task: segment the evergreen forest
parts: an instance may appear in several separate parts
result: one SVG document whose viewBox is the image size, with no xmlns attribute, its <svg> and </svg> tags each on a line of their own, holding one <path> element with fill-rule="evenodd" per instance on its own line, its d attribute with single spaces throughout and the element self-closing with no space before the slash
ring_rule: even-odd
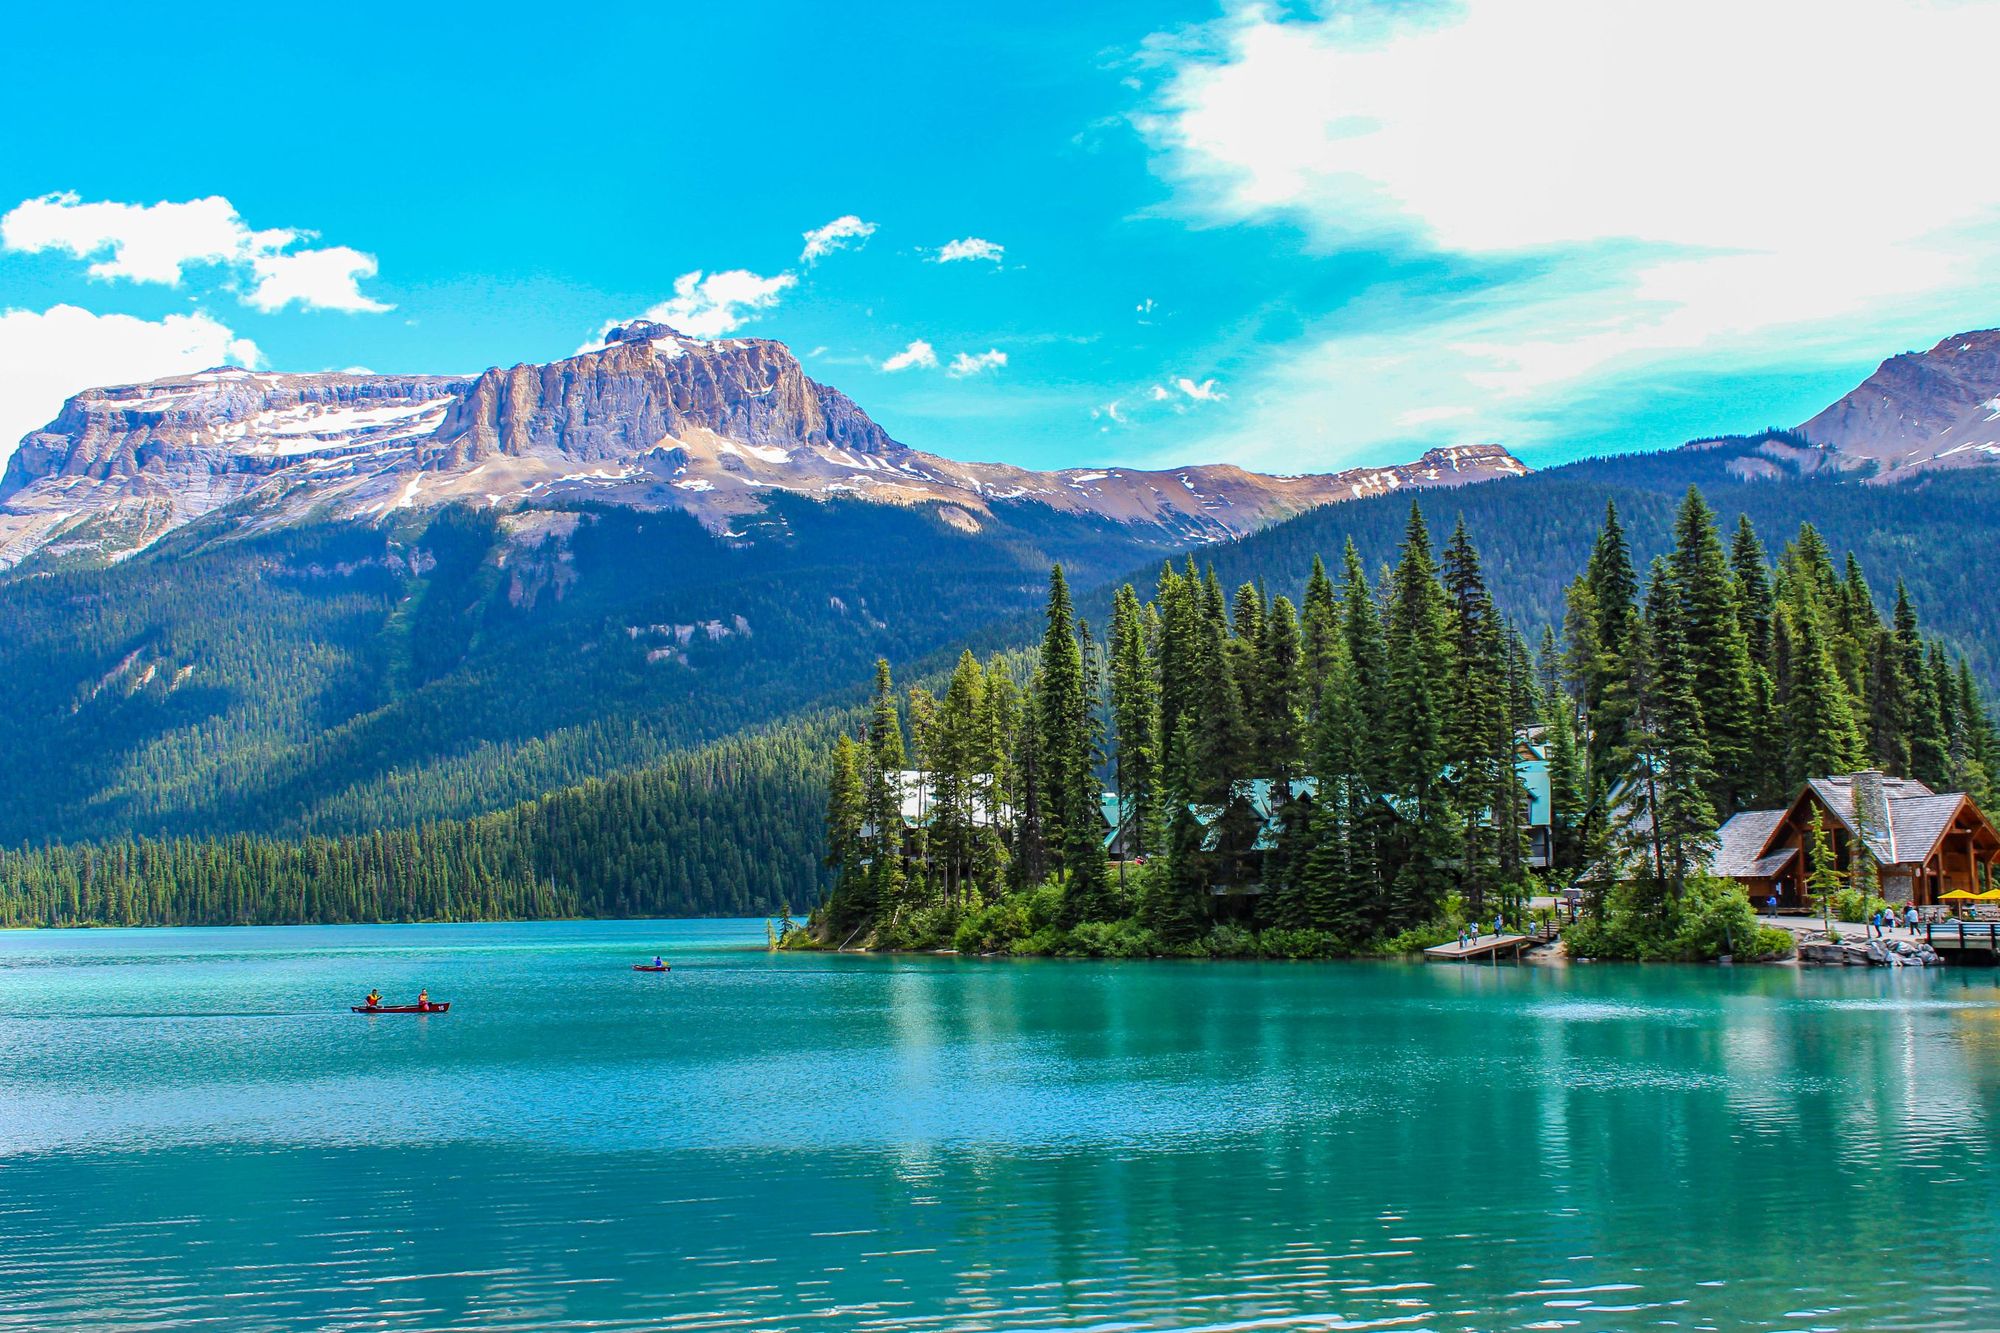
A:
<svg viewBox="0 0 2000 1333">
<path fill-rule="evenodd" d="M 1372 577 L 1351 540 L 1330 565 L 1315 557 L 1297 595 L 1248 581 L 1227 592 L 1214 567 L 1164 565 L 1145 601 L 1130 583 L 1116 589 L 1103 636 L 1077 617 L 1063 568 L 1052 571 L 1040 647 L 1024 684 L 1008 662 L 962 655 L 941 696 L 921 686 L 899 696 L 879 663 L 866 729 L 834 741 L 828 811 L 828 860 L 836 886 L 814 921 L 811 943 L 1035 952 L 1345 954 L 1408 948 L 1499 913 L 1518 922 L 1531 895 L 1579 884 L 1584 914 L 1571 947 L 1602 956 L 1711 956 L 1764 942 L 1740 889 L 1705 874 L 1715 828 L 1736 811 L 1780 803 L 1807 777 L 1877 767 L 1990 803 L 1997 742 L 1973 667 L 1921 625 L 1905 586 L 1873 587 L 1855 554 L 1837 555 L 1813 524 L 1802 524 L 1773 556 L 1747 516 L 1724 528 L 1699 490 L 1689 487 L 1672 515 L 1670 547 L 1642 564 L 1612 503 L 1563 591 L 1560 619 L 1532 634 L 1509 615 L 1462 520 L 1441 542 L 1412 504 L 1393 564 Z M 1550 792 L 1547 866 L 1530 868 L 1516 746 L 1528 738 L 1546 752 Z"/>
</svg>

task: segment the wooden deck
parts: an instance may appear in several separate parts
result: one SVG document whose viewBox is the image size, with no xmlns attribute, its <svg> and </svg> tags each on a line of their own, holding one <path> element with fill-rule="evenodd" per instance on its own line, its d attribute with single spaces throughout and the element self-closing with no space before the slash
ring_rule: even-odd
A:
<svg viewBox="0 0 2000 1333">
<path fill-rule="evenodd" d="M 1481 936 L 1462 946 L 1455 941 L 1427 948 L 1424 952 L 1428 959 L 1447 961 L 1498 960 L 1503 957 L 1517 958 L 1526 950 L 1544 942 L 1537 937 L 1524 934 L 1506 934 L 1495 936 Z"/>
<path fill-rule="evenodd" d="M 1940 954 L 1968 955 L 1985 954 L 2000 958 L 2000 923 L 1981 921 L 1940 921 L 1926 924 L 1923 928 L 1926 942 Z"/>
</svg>

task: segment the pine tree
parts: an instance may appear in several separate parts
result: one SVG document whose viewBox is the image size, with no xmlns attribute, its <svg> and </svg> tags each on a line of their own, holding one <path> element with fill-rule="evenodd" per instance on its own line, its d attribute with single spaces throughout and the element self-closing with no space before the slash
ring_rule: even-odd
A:
<svg viewBox="0 0 2000 1333">
<path fill-rule="evenodd" d="M 1679 901 L 1691 873 L 1705 863 L 1717 822 L 1716 811 L 1707 794 L 1714 782 L 1708 728 L 1703 717 L 1699 692 L 1700 670 L 1687 637 L 1683 610 L 1688 596 L 1666 561 L 1655 562 L 1647 605 L 1647 650 L 1649 683 L 1644 708 L 1649 750 L 1645 763 L 1651 781 L 1656 869 L 1671 900 Z"/>
<path fill-rule="evenodd" d="M 1338 607 L 1335 591 L 1321 558 L 1315 553 L 1300 613 L 1306 707 L 1310 715 L 1317 708 L 1319 693 L 1331 672 L 1340 632 Z"/>
<path fill-rule="evenodd" d="M 1440 909 L 1449 881 L 1449 866 L 1459 852 L 1454 813 L 1444 779 L 1444 726 L 1450 678 L 1456 670 L 1448 614 L 1421 509 L 1413 503 L 1399 562 L 1392 577 L 1387 635 L 1388 679 L 1388 772 L 1403 811 L 1391 908 L 1393 929 L 1403 929 L 1430 921 Z"/>
<path fill-rule="evenodd" d="M 1804 884 L 1814 904 L 1821 909 L 1824 928 L 1830 933 L 1832 928 L 1831 916 L 1834 896 L 1844 887 L 1844 879 L 1839 870 L 1820 806 L 1814 804 L 1808 838 L 1808 852 L 1809 870 Z"/>
<path fill-rule="evenodd" d="M 1848 772 L 1858 767 L 1860 739 L 1845 686 L 1834 660 L 1826 620 L 1812 584 L 1801 582 L 1779 608 L 1775 636 L 1782 641 L 1789 680 L 1785 704 L 1786 750 L 1790 770 L 1788 787 L 1812 777 Z"/>
<path fill-rule="evenodd" d="M 1112 622 L 1111 677 L 1112 711 L 1116 738 L 1114 774 L 1119 817 L 1137 832 L 1141 849 L 1149 852 L 1158 849 L 1154 833 L 1165 828 L 1158 808 L 1155 774 L 1159 763 L 1159 693 L 1144 644 L 1141 609 L 1135 590 L 1127 583 L 1115 595 Z"/>
<path fill-rule="evenodd" d="M 1045 834 L 1068 881 L 1064 899 L 1064 925 L 1097 919 L 1103 910 L 1107 876 L 1098 825 L 1098 805 L 1094 778 L 1091 701 L 1072 605 L 1061 565 L 1052 567 L 1045 630 L 1039 662 L 1037 706 L 1040 775 L 1045 796 Z"/>
<path fill-rule="evenodd" d="M 1707 793 L 1714 809 L 1733 814 L 1760 785 L 1759 758 L 1753 751 L 1756 692 L 1753 685 L 1753 664 L 1736 597 L 1736 580 L 1716 528 L 1714 515 L 1696 489 L 1690 486 L 1677 515 L 1672 561 L 1688 655 L 1694 668 L 1694 696 L 1700 701 L 1706 741 L 1716 776 Z"/>
<path fill-rule="evenodd" d="M 904 738 L 888 661 L 878 659 L 868 733 L 868 761 L 863 771 L 867 822 L 871 830 L 868 849 L 871 887 L 870 894 L 877 913 L 892 915 L 901 907 L 905 886 L 902 808 L 903 804 L 902 773 L 905 767 Z"/>
<path fill-rule="evenodd" d="M 1769 668 L 1771 624 L 1775 608 L 1766 552 L 1747 515 L 1740 517 L 1732 544 L 1731 565 L 1735 581 L 1736 606 L 1752 660 L 1761 668 Z"/>
<path fill-rule="evenodd" d="M 1288 800 L 1290 781 L 1299 775 L 1303 761 L 1304 696 L 1305 692 L 1304 665 L 1297 621 L 1291 602 L 1280 595 L 1262 619 L 1262 640 L 1257 646 L 1257 666 L 1254 677 L 1258 691 L 1257 706 L 1253 719 L 1257 740 L 1257 776 L 1270 778 Z"/>
<path fill-rule="evenodd" d="M 1544 715 L 1544 732 L 1550 783 L 1550 861 L 1558 869 L 1575 869 L 1581 867 L 1581 841 L 1588 800 L 1583 761 L 1576 732 L 1574 700 L 1560 685 L 1547 696 Z"/>
<path fill-rule="evenodd" d="M 1516 784 L 1512 760 L 1513 734 L 1503 635 L 1477 556 L 1461 519 L 1455 527 L 1444 552 L 1443 582 L 1447 597 L 1453 669 L 1446 682 L 1446 705 L 1441 728 L 1442 756 L 1458 820 L 1459 892 L 1475 915 L 1483 914 L 1485 890 L 1501 878 L 1499 827 L 1503 814 L 1512 814 L 1511 790 Z"/>
<path fill-rule="evenodd" d="M 1605 520 L 1581 580 L 1587 592 L 1588 617 L 1570 633 L 1572 648 L 1581 655 L 1580 670 L 1584 685 L 1583 698 L 1589 725 L 1588 749 L 1593 774 L 1605 768 L 1605 757 L 1625 747 L 1624 731 L 1632 709 L 1630 690 L 1638 629 L 1638 580 L 1615 504 L 1607 503 Z"/>
<path fill-rule="evenodd" d="M 1949 768 L 1948 739 L 1943 718 L 1943 707 L 1927 665 L 1917 618 L 1905 587 L 1899 580 L 1893 618 L 1893 630 L 1897 661 L 1909 691 L 1908 724 L 1909 775 L 1935 788 L 1944 781 Z"/>
</svg>

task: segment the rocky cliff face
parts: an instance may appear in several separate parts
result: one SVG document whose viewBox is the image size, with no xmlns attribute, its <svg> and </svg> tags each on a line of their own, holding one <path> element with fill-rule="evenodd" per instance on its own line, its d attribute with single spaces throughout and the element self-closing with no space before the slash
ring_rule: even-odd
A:
<svg viewBox="0 0 2000 1333">
<path fill-rule="evenodd" d="M 799 363 L 781 343 L 749 339 L 706 342 L 681 336 L 664 324 L 637 323 L 611 331 L 605 349 L 545 365 L 488 370 L 446 417 L 424 452 L 433 466 L 457 466 L 499 454 L 522 455 L 549 448 L 579 460 L 596 461 L 631 457 L 696 428 L 749 445 L 783 448 L 811 447 L 885 456 L 905 451 L 843 394 L 806 377 Z"/>
<path fill-rule="evenodd" d="M 1930 468 L 1990 463 L 2000 458 L 2000 328 L 1947 337 L 1926 352 L 1906 353 L 1886 360 L 1867 380 L 1799 428 L 1800 433 L 1855 465 L 1877 464 L 1884 479 Z"/>
<path fill-rule="evenodd" d="M 1233 537 L 1314 505 L 1404 488 L 1454 485 L 1527 471 L 1498 445 L 1433 450 L 1413 464 L 1280 478 L 1212 464 L 1160 471 L 1111 468 L 1047 472 L 942 459 L 899 444 L 841 392 L 810 379 L 783 344 L 760 339 L 696 340 L 654 323 L 615 329 L 604 347 L 552 363 L 490 370 L 474 379 L 417 376 L 267 374 L 230 369 L 78 394 L 48 427 L 27 437 L 0 480 L 0 568 L 41 550 L 117 557 L 226 505 L 240 525 L 261 526 L 326 515 L 378 519 L 399 510 L 463 502 L 507 508 L 585 500 L 692 512 L 716 532 L 733 537 L 736 520 L 761 511 L 773 491 L 901 504 L 943 502 L 946 521 L 975 530 L 996 505 L 1031 503 L 1134 525 L 1142 538 L 1172 543 Z"/>
</svg>

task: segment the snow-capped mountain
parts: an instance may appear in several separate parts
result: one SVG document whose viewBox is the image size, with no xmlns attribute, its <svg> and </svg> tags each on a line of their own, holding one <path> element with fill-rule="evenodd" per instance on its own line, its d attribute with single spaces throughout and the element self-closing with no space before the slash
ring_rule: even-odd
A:
<svg viewBox="0 0 2000 1333">
<path fill-rule="evenodd" d="M 144 547 L 183 524 L 238 501 L 243 524 L 254 527 L 325 517 L 375 519 L 460 501 L 509 509 L 583 500 L 691 512 L 719 535 L 761 509 L 772 491 L 900 504 L 940 503 L 945 521 L 972 531 L 995 506 L 1030 503 L 1133 525 L 1173 544 L 1237 536 L 1314 505 L 1405 488 L 1454 485 L 1528 470 L 1498 445 L 1434 449 L 1412 464 L 1300 476 L 1269 476 L 1219 464 L 1156 471 L 1114 467 L 1047 472 L 946 459 L 899 444 L 843 393 L 810 379 L 783 343 L 756 339 L 697 340 L 654 322 L 614 329 L 603 347 L 545 365 L 524 364 L 470 378 L 352 374 L 280 374 L 227 369 L 77 394 L 49 426 L 26 437 L 0 480 L 0 568 L 42 549 L 116 557 Z"/>
</svg>

